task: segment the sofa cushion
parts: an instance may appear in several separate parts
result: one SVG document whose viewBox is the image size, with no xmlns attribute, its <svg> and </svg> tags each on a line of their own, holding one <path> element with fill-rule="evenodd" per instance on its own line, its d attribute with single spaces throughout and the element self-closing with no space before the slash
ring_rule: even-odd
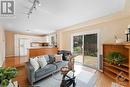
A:
<svg viewBox="0 0 130 87">
<path fill-rule="evenodd" d="M 67 65 L 69 63 L 66 61 L 62 61 L 54 63 L 57 65 L 58 69 L 59 69 Z"/>
<path fill-rule="evenodd" d="M 54 54 L 55 60 L 55 62 L 59 62 L 62 61 L 62 55 L 60 55 L 56 54 L 55 56 Z"/>
<path fill-rule="evenodd" d="M 36 58 L 30 58 L 30 64 L 34 67 L 35 71 L 39 69 L 40 68 L 39 64 L 37 60 L 38 60 L 37 56 Z"/>
<path fill-rule="evenodd" d="M 38 58 L 38 62 L 41 68 L 42 68 L 47 65 L 47 64 L 46 60 L 44 56 L 42 56 Z"/>
<path fill-rule="evenodd" d="M 46 60 L 47 64 L 51 64 L 55 62 L 55 58 L 54 55 L 42 55 L 42 58 L 43 56 Z M 39 57 L 41 57 L 40 55 Z"/>
<path fill-rule="evenodd" d="M 49 63 L 54 63 L 55 62 L 55 58 L 54 55 L 48 55 L 49 57 Z"/>
<path fill-rule="evenodd" d="M 47 63 L 49 64 L 50 62 L 49 56 L 48 55 L 44 55 L 45 58 Z"/>
<path fill-rule="evenodd" d="M 38 77 L 40 77 L 47 74 L 56 70 L 56 66 L 53 64 L 48 64 L 44 67 L 39 69 L 35 72 L 35 76 Z"/>
<path fill-rule="evenodd" d="M 45 58 L 48 64 L 51 64 L 55 62 L 55 58 L 54 55 L 44 55 Z"/>
</svg>

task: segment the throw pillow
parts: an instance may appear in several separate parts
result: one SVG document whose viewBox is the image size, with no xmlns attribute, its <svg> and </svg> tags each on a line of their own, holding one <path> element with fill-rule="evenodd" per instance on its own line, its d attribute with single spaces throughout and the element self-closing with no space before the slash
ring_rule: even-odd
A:
<svg viewBox="0 0 130 87">
<path fill-rule="evenodd" d="M 62 61 L 62 55 L 56 55 L 58 54 L 54 55 L 55 59 L 55 62 L 59 62 Z"/>
<path fill-rule="evenodd" d="M 47 63 L 49 64 L 50 63 L 50 59 L 48 55 L 43 55 L 45 58 Z"/>
<path fill-rule="evenodd" d="M 55 62 L 55 58 L 54 55 L 48 55 L 49 57 L 49 63 L 51 64 Z"/>
<path fill-rule="evenodd" d="M 47 64 L 46 60 L 44 56 L 42 56 L 38 58 L 38 62 L 41 68 L 42 68 L 47 65 Z"/>
<path fill-rule="evenodd" d="M 35 58 L 30 58 L 30 63 L 34 68 L 36 72 L 37 68 L 38 70 L 39 68 L 40 67 L 38 62 L 36 61 L 38 60 L 37 57 Z"/>
</svg>

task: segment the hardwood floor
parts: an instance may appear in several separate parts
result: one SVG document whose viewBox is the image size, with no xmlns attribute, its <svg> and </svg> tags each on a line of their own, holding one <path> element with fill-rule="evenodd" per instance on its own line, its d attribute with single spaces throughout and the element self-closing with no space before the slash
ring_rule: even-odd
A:
<svg viewBox="0 0 130 87">
<path fill-rule="evenodd" d="M 29 81 L 28 83 L 27 76 L 25 66 L 25 64 L 28 60 L 26 56 L 22 57 L 8 57 L 6 58 L 4 63 L 3 66 L 6 67 L 16 67 L 18 69 L 18 73 L 16 77 L 15 79 L 14 77 L 14 81 L 18 81 L 19 85 L 21 86 L 19 87 L 28 87 L 29 85 Z"/>
<path fill-rule="evenodd" d="M 96 87 L 111 87 L 111 83 L 115 81 L 113 80 L 102 73 L 98 71 L 96 74 L 97 78 L 96 85 Z"/>
<path fill-rule="evenodd" d="M 11 56 L 13 57 L 7 57 L 6 56 L 5 61 L 3 65 L 5 67 L 14 67 L 12 66 L 17 67 L 24 66 L 25 62 L 28 62 L 28 58 L 25 56 L 20 57 L 18 56 L 15 57 Z"/>
<path fill-rule="evenodd" d="M 18 82 L 20 86 L 21 87 L 29 87 L 29 83 L 27 79 L 27 77 L 26 70 L 24 65 L 26 64 L 24 63 L 25 61 L 26 60 L 27 63 L 27 59 L 22 59 L 21 59 L 18 57 L 9 57 L 7 58 L 6 59 L 4 65 L 4 67 L 14 66 L 15 67 L 18 69 L 18 74 L 14 80 L 18 81 Z M 105 75 L 101 72 L 97 71 L 96 73 L 97 79 L 96 83 L 96 87 L 111 87 L 111 82 L 112 84 L 113 80 Z M 20 57 L 23 58 L 27 58 L 25 57 Z"/>
</svg>

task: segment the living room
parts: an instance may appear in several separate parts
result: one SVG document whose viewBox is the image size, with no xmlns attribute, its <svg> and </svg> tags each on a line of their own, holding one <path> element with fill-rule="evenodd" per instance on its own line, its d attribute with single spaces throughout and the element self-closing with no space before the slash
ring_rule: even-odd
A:
<svg viewBox="0 0 130 87">
<path fill-rule="evenodd" d="M 12 13 L 7 13 L 12 11 L 12 8 L 7 11 L 1 8 L 0 33 L 0 67 L 0 84 L 3 87 L 19 87 L 17 86 L 26 87 L 30 86 L 51 87 L 129 87 L 130 83 L 129 81 L 130 77 L 129 73 L 130 71 L 129 66 L 130 66 L 129 62 L 130 38 L 130 1 L 128 0 L 100 0 L 96 1 L 88 0 L 69 0 L 71 1 L 65 0 L 32 0 L 24 1 L 21 0 L 17 1 L 12 1 L 14 9 Z M 12 67 L 8 69 L 14 70 L 14 75 L 11 79 L 3 78 L 1 75 L 6 75 L 2 71 L 4 68 L 6 73 L 7 71 L 8 67 Z M 11 3 L 9 2 L 4 2 L 0 1 L 1 5 L 5 3 Z M 10 86 L 12 82 L 16 86 Z M 69 77 L 67 81 L 65 77 Z M 116 55 L 113 57 L 111 56 Z"/>
</svg>

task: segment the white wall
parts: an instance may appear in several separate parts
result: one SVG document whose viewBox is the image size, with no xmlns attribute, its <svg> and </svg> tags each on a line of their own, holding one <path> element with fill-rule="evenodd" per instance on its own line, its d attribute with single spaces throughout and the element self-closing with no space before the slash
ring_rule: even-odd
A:
<svg viewBox="0 0 130 87">
<path fill-rule="evenodd" d="M 19 39 L 22 38 L 27 39 L 31 42 L 29 43 L 34 42 L 47 42 L 47 37 L 45 37 L 33 36 L 25 35 L 15 34 L 14 39 L 15 43 L 14 41 L 15 47 L 15 56 L 19 56 Z"/>
<path fill-rule="evenodd" d="M 3 28 L 1 26 L 0 29 L 0 67 L 1 67 L 5 59 L 5 33 Z"/>
<path fill-rule="evenodd" d="M 60 50 L 64 49 L 67 50 L 71 50 L 71 35 L 77 33 L 87 33 L 89 31 L 93 31 L 98 29 L 100 32 L 100 42 L 99 40 L 100 44 L 99 46 L 100 54 L 104 53 L 102 51 L 102 44 L 107 43 L 115 43 L 115 35 L 119 38 L 123 40 L 124 41 L 126 41 L 125 29 L 126 31 L 128 28 L 129 23 L 130 25 L 130 16 L 129 16 L 122 18 L 118 19 L 114 19 L 109 21 L 95 24 L 91 25 L 87 25 L 87 23 L 81 26 L 84 26 L 82 27 L 77 28 L 74 30 L 75 29 L 71 30 L 68 30 L 71 28 L 67 28 L 67 30 L 61 31 L 58 32 L 58 36 L 56 37 L 61 37 L 57 39 L 59 39 L 58 42 L 60 49 Z M 76 26 L 75 24 L 74 28 Z"/>
</svg>

